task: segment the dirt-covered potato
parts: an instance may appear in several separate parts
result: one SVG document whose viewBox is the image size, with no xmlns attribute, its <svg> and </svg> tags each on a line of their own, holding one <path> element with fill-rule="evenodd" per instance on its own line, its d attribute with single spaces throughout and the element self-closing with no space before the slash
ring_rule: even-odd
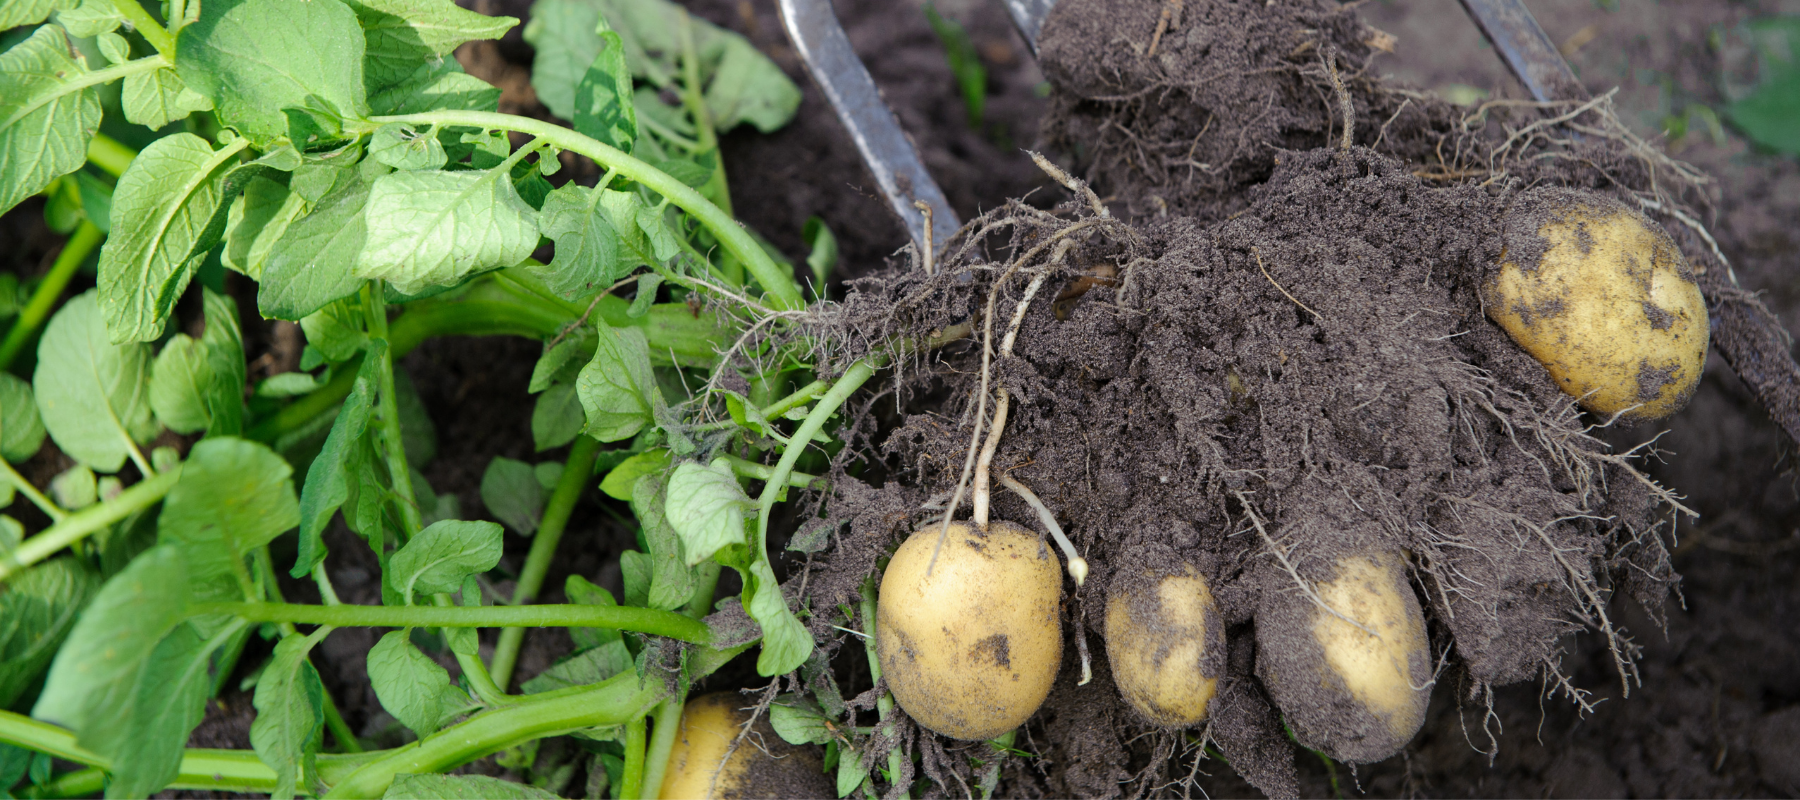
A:
<svg viewBox="0 0 1800 800">
<path fill-rule="evenodd" d="M 1420 605 L 1407 581 L 1404 567 L 1398 554 L 1341 557 L 1333 577 L 1316 585 L 1317 598 L 1337 613 L 1327 611 L 1298 591 L 1269 592 L 1257 614 L 1257 671 L 1300 742 L 1339 760 L 1366 763 L 1382 760 L 1401 750 L 1423 724 L 1432 676 L 1431 660 Z"/>
<path fill-rule="evenodd" d="M 1061 564 L 1045 542 L 1019 524 L 992 521 L 984 534 L 968 523 L 953 522 L 931 575 L 926 574 L 942 525 L 933 523 L 918 530 L 896 551 L 882 577 L 877 614 L 878 662 L 896 701 L 920 724 L 943 735 L 966 740 L 986 740 L 1016 728 L 1037 710 L 1049 693 L 1060 663 L 1062 643 L 1060 624 Z"/>
<path fill-rule="evenodd" d="M 721 692 L 690 699 L 683 708 L 676 739 L 658 796 L 666 800 L 692 800 L 696 798 L 758 798 L 829 797 L 832 787 L 822 774 L 822 754 L 817 746 L 796 746 L 783 741 L 764 717 L 757 720 L 749 737 L 726 758 L 749 713 L 741 708 L 750 704 L 736 692 Z"/>
<path fill-rule="evenodd" d="M 1123 698 L 1150 722 L 1167 727 L 1188 727 L 1204 720 L 1224 667 L 1224 644 L 1221 619 L 1206 579 L 1185 564 L 1179 573 L 1134 582 L 1117 575 L 1107 603 L 1105 622 L 1106 651 L 1115 684 Z"/>
<path fill-rule="evenodd" d="M 1541 188 L 1521 195 L 1503 221 L 1503 248 L 1498 269 L 1483 287 L 1486 314 L 1508 332 L 1512 339 L 1546 367 L 1559 387 L 1596 413 L 1611 415 L 1627 410 L 1626 419 L 1647 420 L 1663 418 L 1684 406 L 1700 378 L 1708 345 L 1709 325 L 1705 302 L 1690 269 L 1668 234 L 1651 219 L 1607 196 L 1563 188 Z"/>
</svg>

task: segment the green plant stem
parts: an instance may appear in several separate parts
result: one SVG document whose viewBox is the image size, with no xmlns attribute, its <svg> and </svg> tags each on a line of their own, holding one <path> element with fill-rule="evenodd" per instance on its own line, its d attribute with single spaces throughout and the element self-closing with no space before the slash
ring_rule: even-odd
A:
<svg viewBox="0 0 1800 800">
<path fill-rule="evenodd" d="M 90 768 L 65 774 L 42 786 L 29 787 L 18 796 L 25 798 L 66 798 L 83 797 L 100 794 L 104 790 L 106 779 L 105 771 L 95 768 Z"/>
<path fill-rule="evenodd" d="M 429 338 L 452 335 L 480 336 L 511 335 L 542 339 L 556 336 L 585 310 L 585 305 L 569 312 L 564 305 L 545 299 L 508 269 L 489 277 L 478 278 L 475 286 L 451 299 L 432 298 L 408 304 L 406 312 L 391 322 L 389 345 L 394 358 L 401 358 Z M 679 366 L 708 366 L 717 360 L 716 351 L 730 341 L 717 315 L 704 311 L 696 318 L 684 304 L 654 305 L 649 313 L 634 319 L 627 315 L 628 302 L 609 296 L 603 298 L 594 311 L 612 327 L 637 327 L 645 332 L 653 362 L 664 363 L 672 355 Z M 360 366 L 360 356 L 340 366 L 328 384 L 300 398 L 252 426 L 245 436 L 269 444 L 337 406 L 349 394 Z"/>
<path fill-rule="evenodd" d="M 76 272 L 105 237 L 92 222 L 84 220 L 73 233 L 34 292 L 0 345 L 0 370 L 9 369 L 13 363 L 47 318 Z"/>
<path fill-rule="evenodd" d="M 714 561 L 708 560 L 695 567 L 694 575 L 696 587 L 694 593 L 681 612 L 687 616 L 698 619 L 712 613 L 717 583 L 723 566 Z"/>
<path fill-rule="evenodd" d="M 877 606 L 875 581 L 872 576 L 861 585 L 861 612 L 864 630 L 863 638 L 872 684 L 879 686 L 882 674 L 878 657 L 877 638 Z M 890 693 L 884 691 L 877 699 L 877 708 L 884 736 L 893 737 L 893 731 L 890 720 L 895 703 Z M 896 780 L 901 773 L 903 755 L 899 747 L 889 751 L 888 761 L 890 780 Z M 902 799 L 908 797 L 908 791 L 902 790 L 899 795 Z"/>
<path fill-rule="evenodd" d="M 377 364 L 376 374 L 378 398 L 377 411 L 380 421 L 380 436 L 388 469 L 391 488 L 396 496 L 395 508 L 401 525 L 401 542 L 410 541 L 422 528 L 411 479 L 411 471 L 406 457 L 397 404 L 397 393 L 393 367 L 394 353 L 389 336 L 389 325 L 381 280 L 372 280 L 362 289 L 365 308 L 365 316 L 369 337 L 386 341 L 391 346 L 383 351 L 381 363 Z"/>
<path fill-rule="evenodd" d="M 773 507 L 784 492 L 794 466 L 813 438 L 836 411 L 860 386 L 873 376 L 885 357 L 878 355 L 871 355 L 856 362 L 833 384 L 798 427 L 766 482 L 758 501 L 758 526 L 757 531 L 762 557 L 766 557 L 766 542 L 769 523 Z"/>
<path fill-rule="evenodd" d="M 36 97 L 30 98 L 24 103 L 14 108 L 9 116 L 0 121 L 0 129 L 10 129 L 12 125 L 54 101 L 85 88 L 104 84 L 139 73 L 170 66 L 171 62 L 161 55 L 132 60 L 104 69 L 79 74 L 60 84 L 56 92 L 48 92 Z"/>
<path fill-rule="evenodd" d="M 9 557 L 0 557 L 0 581 L 127 516 L 159 502 L 172 488 L 178 480 L 181 470 L 176 468 L 149 477 L 126 489 L 114 499 L 77 511 L 36 535 L 26 539 Z"/>
<path fill-rule="evenodd" d="M 414 114 L 371 117 L 369 123 L 376 126 L 392 122 L 512 130 L 536 137 L 554 146 L 586 156 L 608 169 L 612 169 L 662 195 L 704 224 L 728 251 L 745 265 L 774 300 L 771 304 L 781 310 L 797 310 L 805 306 L 798 284 L 772 260 L 734 218 L 693 189 L 654 167 L 601 142 L 554 124 L 515 115 L 473 111 L 441 110 Z"/>
<path fill-rule="evenodd" d="M 590 436 L 578 436 L 569 453 L 561 476 L 545 508 L 540 525 L 519 576 L 512 600 L 512 606 L 526 606 L 535 601 L 542 587 L 571 514 L 584 488 L 589 484 L 600 443 Z M 493 682 L 503 690 L 508 687 L 525 632 L 524 628 L 505 628 L 501 632 L 490 666 Z"/>
<path fill-rule="evenodd" d="M 89 144 L 87 155 L 88 161 L 116 178 L 122 175 L 138 154 L 135 150 L 102 133 L 95 133 Z"/>
<path fill-rule="evenodd" d="M 53 524 L 62 522 L 70 514 L 48 498 L 13 468 L 9 463 L 0 458 L 0 479 L 12 484 L 18 491 L 24 494 L 30 501 L 51 518 Z"/>
<path fill-rule="evenodd" d="M 643 796 L 646 749 L 646 720 L 642 715 L 633 719 L 626 724 L 626 740 L 624 744 L 624 760 L 618 797 L 624 800 L 637 800 Z"/>
<path fill-rule="evenodd" d="M 173 58 L 175 50 L 175 40 L 160 23 L 155 20 L 137 0 L 113 0 L 114 6 L 123 14 L 130 25 L 154 48 L 164 57 Z"/>
<path fill-rule="evenodd" d="M 275 785 L 275 773 L 252 751 L 188 748 L 184 753 L 177 778 L 170 788 L 270 793 Z M 15 713 L 0 710 L 0 741 L 106 771 L 112 766 L 107 759 L 78 745 L 75 734 L 62 728 Z M 342 780 L 361 765 L 388 754 L 387 752 L 350 755 L 321 755 L 318 759 L 320 777 L 328 783 Z"/>
<path fill-rule="evenodd" d="M 196 604 L 190 608 L 191 615 L 233 614 L 251 622 L 289 623 L 349 627 L 439 627 L 462 628 L 499 627 L 590 627 L 629 630 L 700 644 L 711 641 L 710 630 L 704 623 L 678 613 L 637 607 L 564 604 L 516 606 L 375 606 L 346 604 L 331 606 L 272 603 L 233 603 Z"/>
<path fill-rule="evenodd" d="M 717 134 L 710 111 L 705 101 L 698 54 L 695 46 L 690 16 L 684 10 L 680 13 L 679 34 L 682 51 L 683 83 L 683 101 L 695 123 L 697 139 L 697 152 L 718 151 Z M 716 165 L 712 175 L 703 189 L 727 216 L 734 214 L 722 158 L 715 160 Z"/>
<path fill-rule="evenodd" d="M 778 419 L 794 408 L 805 404 L 829 389 L 832 384 L 825 380 L 815 380 L 814 382 L 759 410 L 764 419 L 773 420 Z M 731 420 L 696 425 L 693 429 L 697 431 L 722 429 L 736 427 L 736 422 Z"/>
<path fill-rule="evenodd" d="M 735 473 L 743 477 L 766 481 L 772 477 L 775 468 L 758 463 L 727 453 L 723 453 L 719 456 L 729 463 Z M 787 478 L 788 485 L 799 488 L 813 488 L 816 481 L 821 489 L 824 485 L 820 477 L 800 472 L 790 472 Z"/>
<path fill-rule="evenodd" d="M 326 798 L 380 798 L 397 775 L 439 772 L 526 741 L 590 727 L 620 725 L 640 717 L 667 692 L 661 680 L 640 680 L 635 670 L 628 670 L 579 692 L 542 699 L 484 712 L 414 744 L 394 751 L 361 768 L 331 788 Z"/>
<path fill-rule="evenodd" d="M 662 786 L 665 781 L 670 758 L 679 729 L 680 717 L 685 703 L 686 689 L 678 687 L 675 693 L 665 698 L 656 706 L 651 715 L 653 719 L 652 735 L 645 760 L 646 766 L 642 784 L 643 790 L 639 795 L 620 794 L 621 798 L 636 797 L 651 800 L 660 796 Z"/>
</svg>

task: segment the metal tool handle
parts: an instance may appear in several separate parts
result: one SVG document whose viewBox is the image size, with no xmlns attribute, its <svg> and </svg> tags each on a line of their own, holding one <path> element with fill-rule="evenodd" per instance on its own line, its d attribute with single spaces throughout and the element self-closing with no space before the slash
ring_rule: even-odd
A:
<svg viewBox="0 0 1800 800">
<path fill-rule="evenodd" d="M 830 0 L 779 0 L 785 27 L 814 79 L 845 126 L 893 211 L 900 217 L 914 243 L 924 249 L 926 226 L 924 216 L 912 203 L 921 201 L 931 208 L 931 239 L 934 249 L 941 249 L 962 224 L 919 158 L 917 151 L 880 95 L 868 71 L 854 51 L 837 18 Z"/>
</svg>

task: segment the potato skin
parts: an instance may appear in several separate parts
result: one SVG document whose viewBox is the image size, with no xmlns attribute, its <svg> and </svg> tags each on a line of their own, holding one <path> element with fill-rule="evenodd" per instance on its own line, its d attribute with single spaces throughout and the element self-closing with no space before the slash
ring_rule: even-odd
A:
<svg viewBox="0 0 1800 800">
<path fill-rule="evenodd" d="M 1296 591 L 1271 592 L 1257 616 L 1257 671 L 1301 743 L 1342 761 L 1366 763 L 1382 760 L 1400 751 L 1421 727 L 1429 700 L 1432 666 L 1421 608 L 1406 579 L 1404 567 L 1397 553 L 1340 558 L 1333 579 L 1316 584 L 1319 599 L 1362 628 L 1326 611 Z"/>
<path fill-rule="evenodd" d="M 1591 411 L 1609 416 L 1627 409 L 1624 420 L 1655 420 L 1684 407 L 1702 373 L 1709 339 L 1709 324 L 1705 301 L 1688 265 L 1667 233 L 1651 219 L 1609 197 L 1570 189 L 1546 188 L 1524 193 L 1506 215 L 1499 268 L 1482 289 L 1486 314 L 1547 369 L 1558 386 Z"/>
<path fill-rule="evenodd" d="M 1105 621 L 1106 650 L 1115 685 L 1124 699 L 1147 720 L 1163 727 L 1182 728 L 1203 722 L 1223 669 L 1224 644 L 1221 618 L 1206 579 L 1184 564 L 1181 572 L 1163 577 L 1153 585 L 1135 584 L 1113 591 L 1108 599 Z"/>
<path fill-rule="evenodd" d="M 953 522 L 931 576 L 926 576 L 942 523 L 924 526 L 897 549 L 882 578 L 877 611 L 877 654 L 882 673 L 897 702 L 918 723 L 935 732 L 958 739 L 985 741 L 1016 728 L 1032 715 L 1047 697 L 1060 665 L 1062 641 L 1060 622 L 1061 564 L 1048 546 L 1029 530 L 1009 522 L 991 522 L 985 535 L 966 522 Z"/>
<path fill-rule="evenodd" d="M 816 746 L 794 746 L 779 738 L 765 717 L 757 721 L 751 734 L 755 741 L 746 740 L 726 761 L 725 756 L 746 718 L 744 697 L 735 692 L 719 692 L 690 699 L 683 708 L 676 740 L 670 752 L 669 765 L 658 795 L 665 800 L 693 800 L 697 798 L 734 798 L 808 796 L 829 796 L 832 788 L 821 773 L 822 755 Z"/>
</svg>

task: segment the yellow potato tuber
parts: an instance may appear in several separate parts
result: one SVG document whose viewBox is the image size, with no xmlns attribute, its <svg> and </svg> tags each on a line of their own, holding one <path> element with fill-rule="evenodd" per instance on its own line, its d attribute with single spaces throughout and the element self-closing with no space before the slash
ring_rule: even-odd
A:
<svg viewBox="0 0 1800 800">
<path fill-rule="evenodd" d="M 1011 522 L 991 522 L 985 534 L 969 523 L 954 522 L 930 575 L 926 575 L 942 524 L 930 524 L 915 532 L 895 553 L 881 579 L 877 614 L 877 662 L 896 700 L 916 722 L 940 734 L 964 740 L 987 740 L 1018 727 L 1038 709 L 1048 695 L 1060 664 L 1062 641 L 1060 623 L 1061 568 L 1058 559 L 1037 535 Z"/>
<path fill-rule="evenodd" d="M 793 746 L 777 735 L 765 716 L 757 720 L 748 738 L 732 752 L 731 748 L 749 714 L 740 708 L 753 704 L 734 692 L 721 692 L 690 699 L 682 709 L 676 741 L 670 751 L 668 767 L 658 795 L 665 800 L 692 800 L 696 798 L 773 798 L 807 796 L 827 797 L 832 788 L 822 773 L 822 756 L 817 746 Z"/>
<path fill-rule="evenodd" d="M 1221 619 L 1206 580 L 1185 564 L 1181 571 L 1150 583 L 1133 583 L 1118 587 L 1122 577 L 1115 575 L 1115 588 L 1108 599 L 1105 621 L 1106 651 L 1116 685 L 1124 699 L 1150 722 L 1167 727 L 1188 727 L 1203 721 L 1223 670 L 1224 644 Z"/>
<path fill-rule="evenodd" d="M 1506 214 L 1499 268 L 1482 289 L 1486 313 L 1526 351 L 1544 365 L 1557 385 L 1593 412 L 1636 420 L 1660 419 L 1682 408 L 1695 389 L 1704 364 L 1709 336 L 1707 307 L 1690 269 L 1666 231 L 1642 214 L 1606 196 L 1560 188 L 1542 188 L 1523 194 Z"/>
<path fill-rule="evenodd" d="M 1372 556 L 1354 555 L 1338 559 L 1334 577 L 1316 585 L 1317 601 L 1296 591 L 1270 592 L 1257 616 L 1257 671 L 1301 744 L 1340 760 L 1365 763 L 1382 760 L 1398 752 L 1421 727 L 1428 702 L 1432 668 L 1422 613 L 1397 553 Z"/>
</svg>

